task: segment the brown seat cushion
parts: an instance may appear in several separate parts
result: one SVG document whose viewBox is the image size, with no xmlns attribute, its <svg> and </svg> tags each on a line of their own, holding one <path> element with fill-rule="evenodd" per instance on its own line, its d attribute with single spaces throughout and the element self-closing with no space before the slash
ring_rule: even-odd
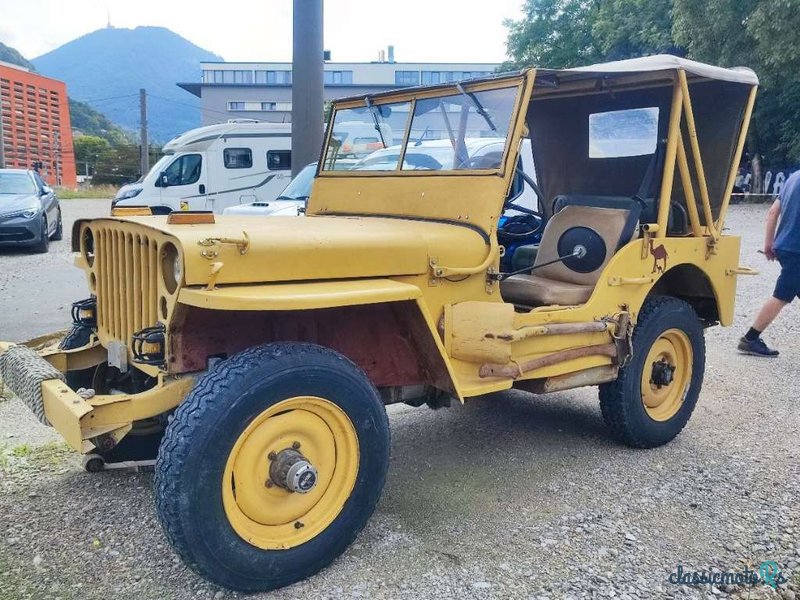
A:
<svg viewBox="0 0 800 600">
<path fill-rule="evenodd" d="M 588 300 L 594 289 L 594 285 L 583 285 L 558 281 L 539 276 L 519 274 L 510 277 L 501 282 L 501 293 L 506 302 L 524 305 L 548 305 L 555 304 L 567 306 L 583 304 Z"/>
<path fill-rule="evenodd" d="M 625 225 L 631 212 L 623 209 L 579 206 L 567 206 L 549 219 L 545 228 L 534 266 L 543 265 L 531 274 L 515 275 L 500 282 L 501 294 L 505 301 L 528 306 L 536 306 L 553 304 L 566 305 L 583 304 L 588 300 L 602 271 L 614 255 L 618 246 L 630 242 Z M 601 264 L 594 271 L 583 273 L 573 271 L 562 262 L 545 264 L 558 258 L 558 241 L 565 231 L 578 226 L 589 227 L 601 236 L 607 249 Z"/>
</svg>

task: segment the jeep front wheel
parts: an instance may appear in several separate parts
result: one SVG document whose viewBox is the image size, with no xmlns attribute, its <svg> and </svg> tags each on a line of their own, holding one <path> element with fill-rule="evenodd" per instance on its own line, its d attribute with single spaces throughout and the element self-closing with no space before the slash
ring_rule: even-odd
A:
<svg viewBox="0 0 800 600">
<path fill-rule="evenodd" d="M 182 559 L 200 575 L 221 586 L 247 592 L 264 591 L 282 587 L 318 572 L 348 547 L 373 513 L 384 484 L 389 458 L 388 418 L 377 391 L 360 368 L 338 353 L 316 345 L 300 343 L 275 343 L 248 349 L 225 360 L 204 375 L 176 411 L 167 428 L 157 459 L 155 482 L 157 513 L 168 538 Z"/>
<path fill-rule="evenodd" d="M 600 386 L 599 394 L 603 418 L 614 436 L 627 445 L 639 448 L 651 448 L 666 444 L 679 434 L 688 421 L 695 407 L 702 385 L 705 361 L 705 349 L 703 331 L 699 318 L 691 306 L 680 299 L 669 297 L 654 297 L 646 301 L 639 315 L 632 339 L 633 354 L 628 364 L 621 369 L 617 380 Z"/>
</svg>

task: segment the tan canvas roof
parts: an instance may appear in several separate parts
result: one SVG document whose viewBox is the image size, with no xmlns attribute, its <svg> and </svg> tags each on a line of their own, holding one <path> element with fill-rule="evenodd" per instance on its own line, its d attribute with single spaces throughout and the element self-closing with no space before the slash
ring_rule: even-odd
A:
<svg viewBox="0 0 800 600">
<path fill-rule="evenodd" d="M 696 76 L 713 80 L 718 80 L 751 85 L 758 85 L 758 78 L 752 70 L 746 67 L 724 68 L 710 65 L 670 55 L 656 55 L 645 57 L 602 63 L 581 67 L 552 71 L 561 75 L 572 73 L 600 74 L 605 73 L 627 73 L 665 71 L 681 69 Z"/>
</svg>

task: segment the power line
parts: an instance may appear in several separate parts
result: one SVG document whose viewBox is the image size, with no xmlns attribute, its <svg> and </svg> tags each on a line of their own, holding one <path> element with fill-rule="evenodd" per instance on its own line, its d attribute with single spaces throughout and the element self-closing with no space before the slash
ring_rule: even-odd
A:
<svg viewBox="0 0 800 600">
<path fill-rule="evenodd" d="M 81 99 L 73 98 L 73 100 L 84 103 L 99 102 L 109 100 L 114 100 L 126 98 L 137 97 L 138 93 L 116 96 L 101 98 L 87 99 L 85 100 Z"/>
<path fill-rule="evenodd" d="M 149 93 L 148 96 L 152 98 L 155 98 L 178 105 L 186 107 L 198 109 L 203 112 L 207 112 L 219 114 L 231 117 L 230 116 L 230 113 L 222 111 L 205 108 L 200 106 L 194 105 L 179 101 L 164 97 L 159 96 Z"/>
</svg>

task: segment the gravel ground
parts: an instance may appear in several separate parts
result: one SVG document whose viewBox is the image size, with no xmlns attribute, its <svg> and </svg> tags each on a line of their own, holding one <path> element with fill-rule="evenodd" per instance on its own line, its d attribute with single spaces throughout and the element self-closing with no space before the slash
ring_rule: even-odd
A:
<svg viewBox="0 0 800 600">
<path fill-rule="evenodd" d="M 790 306 L 766 337 L 783 351 L 774 361 L 738 355 L 733 348 L 761 301 L 770 293 L 778 268 L 756 253 L 761 241 L 766 206 L 734 206 L 728 224 L 743 235 L 742 263 L 761 268 L 761 277 L 741 277 L 735 327 L 707 331 L 707 377 L 695 414 L 684 432 L 668 446 L 650 451 L 633 451 L 609 441 L 592 388 L 538 398 L 519 392 L 498 394 L 439 411 L 390 406 L 393 454 L 387 485 L 378 510 L 355 544 L 329 568 L 312 578 L 263 598 L 550 598 L 769 597 L 790 599 L 800 595 L 800 413 L 796 405 L 798 307 Z M 113 472 L 91 475 L 82 472 L 76 457 L 48 439 L 56 439 L 13 400 L 0 405 L 0 534 L 0 598 L 143 598 L 147 599 L 230 598 L 239 596 L 212 586 L 188 571 L 171 552 L 154 517 L 151 473 Z M 62 326 L 70 300 L 83 296 L 80 277 L 65 273 L 63 243 L 45 258 L 17 253 L 0 254 L 0 332 L 17 340 L 44 332 L 47 325 Z M 755 571 L 764 560 L 777 560 L 788 582 L 775 591 L 765 585 L 749 588 L 672 585 L 667 578 L 680 565 L 686 570 Z M 64 202 L 65 217 L 102 208 L 97 202 Z"/>
<path fill-rule="evenodd" d="M 70 312 L 72 302 L 87 297 L 86 280 L 82 272 L 72 265 L 70 233 L 74 222 L 77 218 L 99 217 L 109 214 L 110 200 L 62 200 L 61 204 L 64 227 L 64 238 L 60 241 L 51 241 L 49 252 L 45 254 L 37 254 L 23 248 L 0 247 L 0 340 L 20 341 L 32 338 L 68 327 L 71 321 Z"/>
</svg>

